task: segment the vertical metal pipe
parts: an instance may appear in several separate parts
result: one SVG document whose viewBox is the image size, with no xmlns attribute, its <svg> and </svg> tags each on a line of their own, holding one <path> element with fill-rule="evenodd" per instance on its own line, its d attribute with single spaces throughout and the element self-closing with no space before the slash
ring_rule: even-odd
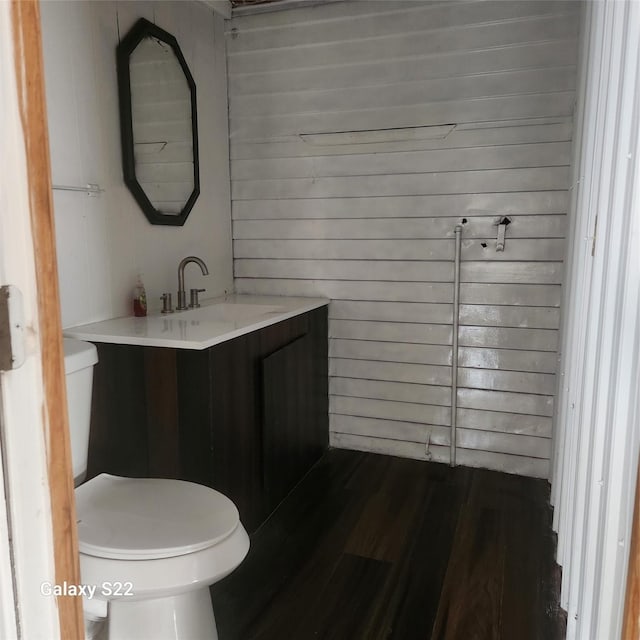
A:
<svg viewBox="0 0 640 640">
<path fill-rule="evenodd" d="M 453 310 L 452 361 L 451 409 L 451 437 L 450 464 L 452 467 L 456 466 L 456 448 L 457 440 L 456 436 L 457 418 L 457 383 L 458 361 L 458 341 L 459 307 L 460 273 L 461 241 L 462 226 L 456 224 L 455 231 L 454 285 Z"/>
</svg>

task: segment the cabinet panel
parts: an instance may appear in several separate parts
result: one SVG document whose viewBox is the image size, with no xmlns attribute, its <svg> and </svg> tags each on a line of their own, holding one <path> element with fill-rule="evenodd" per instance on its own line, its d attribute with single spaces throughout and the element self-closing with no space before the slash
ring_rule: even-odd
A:
<svg viewBox="0 0 640 640">
<path fill-rule="evenodd" d="M 215 399 L 210 427 L 212 434 L 212 454 L 211 461 L 214 487 L 232 499 L 238 508 L 243 522 L 248 530 L 254 530 L 265 517 L 261 478 L 261 433 L 259 391 L 256 381 L 260 354 L 260 333 L 253 333 L 211 349 L 210 358 L 212 394 Z"/>
<path fill-rule="evenodd" d="M 144 359 L 144 370 L 148 451 L 148 474 L 152 477 L 179 478 L 181 474 L 181 465 L 179 450 L 175 445 L 179 438 L 178 427 L 179 410 L 177 388 L 177 370 L 176 366 L 177 350 L 164 348 L 145 348 L 143 353 Z"/>
<path fill-rule="evenodd" d="M 178 352 L 176 361 L 177 377 L 178 419 L 178 437 L 174 445 L 177 449 L 180 461 L 180 474 L 182 479 L 213 486 L 213 477 L 211 459 L 213 449 L 211 427 L 214 399 L 211 393 L 211 372 L 209 364 L 210 356 L 209 351 L 183 351 Z M 219 400 L 214 401 L 224 401 L 224 397 Z"/>
<path fill-rule="evenodd" d="M 142 348 L 107 344 L 97 344 L 99 361 L 94 368 L 91 425 L 89 445 L 87 479 L 103 472 L 136 477 L 143 477 L 149 475 L 147 423 L 147 403 L 145 395 L 145 368 Z"/>
</svg>

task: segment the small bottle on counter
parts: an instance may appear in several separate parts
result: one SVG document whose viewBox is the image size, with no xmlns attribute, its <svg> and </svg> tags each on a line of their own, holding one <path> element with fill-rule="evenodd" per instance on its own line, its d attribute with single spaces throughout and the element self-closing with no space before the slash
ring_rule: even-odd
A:
<svg viewBox="0 0 640 640">
<path fill-rule="evenodd" d="M 133 308 L 134 316 L 139 317 L 145 317 L 147 314 L 147 307 L 146 294 L 141 275 L 138 275 L 135 287 L 133 293 Z"/>
</svg>

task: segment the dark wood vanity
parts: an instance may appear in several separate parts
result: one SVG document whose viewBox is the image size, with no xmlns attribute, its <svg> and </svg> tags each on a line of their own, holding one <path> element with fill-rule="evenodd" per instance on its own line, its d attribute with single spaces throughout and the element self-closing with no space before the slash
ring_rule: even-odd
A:
<svg viewBox="0 0 640 640">
<path fill-rule="evenodd" d="M 202 350 L 96 343 L 100 362 L 95 366 L 88 478 L 104 472 L 120 475 L 175 478 L 193 481 L 215 488 L 233 500 L 248 531 L 253 533 L 320 457 L 328 445 L 327 307 L 324 306 Z"/>
</svg>

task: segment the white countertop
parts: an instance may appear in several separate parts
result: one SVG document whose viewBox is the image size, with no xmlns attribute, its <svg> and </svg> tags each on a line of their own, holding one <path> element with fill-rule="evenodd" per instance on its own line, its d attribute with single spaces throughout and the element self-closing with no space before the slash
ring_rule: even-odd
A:
<svg viewBox="0 0 640 640">
<path fill-rule="evenodd" d="M 64 336 L 94 342 L 201 350 L 326 305 L 330 302 L 323 298 L 282 297 L 243 295 L 231 295 L 223 297 L 201 301 L 201 307 L 164 315 L 159 313 L 140 318 L 131 316 L 116 318 L 67 328 L 63 332 Z"/>
</svg>

